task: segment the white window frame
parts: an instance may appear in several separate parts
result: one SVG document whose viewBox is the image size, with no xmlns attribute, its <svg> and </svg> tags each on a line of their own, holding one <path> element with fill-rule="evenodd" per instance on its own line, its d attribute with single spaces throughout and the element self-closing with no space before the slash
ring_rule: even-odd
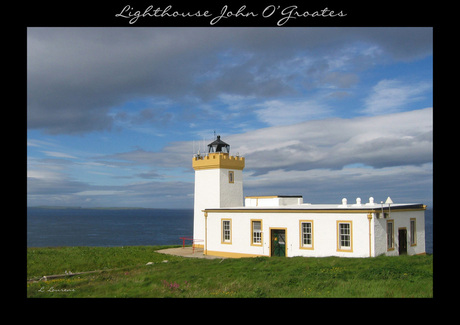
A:
<svg viewBox="0 0 460 325">
<path fill-rule="evenodd" d="M 262 244 L 262 220 L 260 219 L 251 219 L 251 245 L 257 246 L 261 246 Z M 260 229 L 256 230 L 254 226 L 256 222 L 260 224 Z"/>
<path fill-rule="evenodd" d="M 394 227 L 394 220 L 387 220 L 386 224 L 387 240 L 387 251 L 391 251 L 395 249 Z"/>
<path fill-rule="evenodd" d="M 313 220 L 300 220 L 300 248 L 303 249 L 313 249 L 314 238 L 313 237 Z M 310 226 L 305 226 L 308 225 Z"/>
<path fill-rule="evenodd" d="M 353 250 L 353 228 L 352 221 L 338 220 L 337 223 L 337 251 L 348 252 L 352 252 Z M 345 228 L 342 227 L 342 225 L 347 225 L 348 231 L 348 233 L 344 232 Z M 348 242 L 348 245 L 345 244 Z"/>
<path fill-rule="evenodd" d="M 222 230 L 221 235 L 222 233 L 221 243 L 224 244 L 231 244 L 232 240 L 231 220 L 232 219 L 222 219 L 221 224 Z"/>
</svg>

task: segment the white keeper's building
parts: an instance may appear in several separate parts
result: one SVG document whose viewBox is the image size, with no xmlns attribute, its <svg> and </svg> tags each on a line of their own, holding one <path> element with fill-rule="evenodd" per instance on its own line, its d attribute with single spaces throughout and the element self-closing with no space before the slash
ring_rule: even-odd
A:
<svg viewBox="0 0 460 325">
<path fill-rule="evenodd" d="M 218 138 L 208 145 L 208 152 L 204 155 L 196 154 L 193 159 L 193 167 L 195 171 L 194 224 L 193 234 L 194 245 L 203 248 L 204 254 L 228 257 L 280 256 L 306 256 L 319 257 L 330 256 L 353 257 L 371 257 L 380 255 L 425 254 L 425 213 L 426 205 L 415 203 L 395 204 L 389 197 L 385 203 L 375 202 L 371 196 L 365 203 L 359 198 L 349 203 L 345 198 L 337 204 L 316 204 L 304 203 L 302 196 L 252 196 L 243 198 L 243 170 L 245 166 L 245 157 L 230 156 L 230 146 Z"/>
</svg>

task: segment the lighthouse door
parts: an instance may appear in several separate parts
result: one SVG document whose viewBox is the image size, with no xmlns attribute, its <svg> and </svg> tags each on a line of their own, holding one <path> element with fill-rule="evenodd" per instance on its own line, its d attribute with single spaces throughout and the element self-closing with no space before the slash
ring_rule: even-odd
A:
<svg viewBox="0 0 460 325">
<path fill-rule="evenodd" d="M 399 231 L 398 236 L 399 234 L 399 242 L 398 240 L 399 248 L 399 255 L 406 255 L 407 253 L 407 229 L 405 228 L 400 228 Z"/>
<path fill-rule="evenodd" d="M 286 256 L 286 237 L 285 230 L 283 229 L 271 229 L 271 256 Z"/>
</svg>

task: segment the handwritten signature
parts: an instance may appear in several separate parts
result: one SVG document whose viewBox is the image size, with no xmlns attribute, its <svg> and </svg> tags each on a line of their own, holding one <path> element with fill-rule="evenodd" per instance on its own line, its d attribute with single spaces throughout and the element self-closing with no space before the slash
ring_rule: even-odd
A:
<svg viewBox="0 0 460 325">
<path fill-rule="evenodd" d="M 64 289 L 66 288 L 61 289 L 57 289 L 53 287 L 51 287 L 47 289 L 44 288 L 46 287 L 42 287 L 37 291 L 40 292 L 75 292 L 75 289 Z"/>
</svg>

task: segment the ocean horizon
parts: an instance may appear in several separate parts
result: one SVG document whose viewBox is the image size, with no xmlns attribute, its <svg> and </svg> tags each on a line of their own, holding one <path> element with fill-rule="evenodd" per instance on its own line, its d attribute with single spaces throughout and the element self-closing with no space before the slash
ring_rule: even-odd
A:
<svg viewBox="0 0 460 325">
<path fill-rule="evenodd" d="M 89 246 L 133 246 L 168 245 L 182 245 L 182 237 L 193 237 L 193 209 L 167 209 L 145 208 L 104 208 L 60 207 L 40 206 L 38 207 L 27 207 L 27 247 Z M 426 250 L 429 254 L 433 253 L 433 210 L 428 208 L 425 212 L 425 230 Z M 192 242 L 186 241 L 187 245 Z"/>
<path fill-rule="evenodd" d="M 27 247 L 84 246 L 131 246 L 154 245 L 172 245 L 179 244 L 183 241 L 179 237 L 187 236 L 191 237 L 193 233 L 193 209 L 161 209 L 139 208 L 91 208 L 69 207 L 27 207 Z"/>
</svg>

